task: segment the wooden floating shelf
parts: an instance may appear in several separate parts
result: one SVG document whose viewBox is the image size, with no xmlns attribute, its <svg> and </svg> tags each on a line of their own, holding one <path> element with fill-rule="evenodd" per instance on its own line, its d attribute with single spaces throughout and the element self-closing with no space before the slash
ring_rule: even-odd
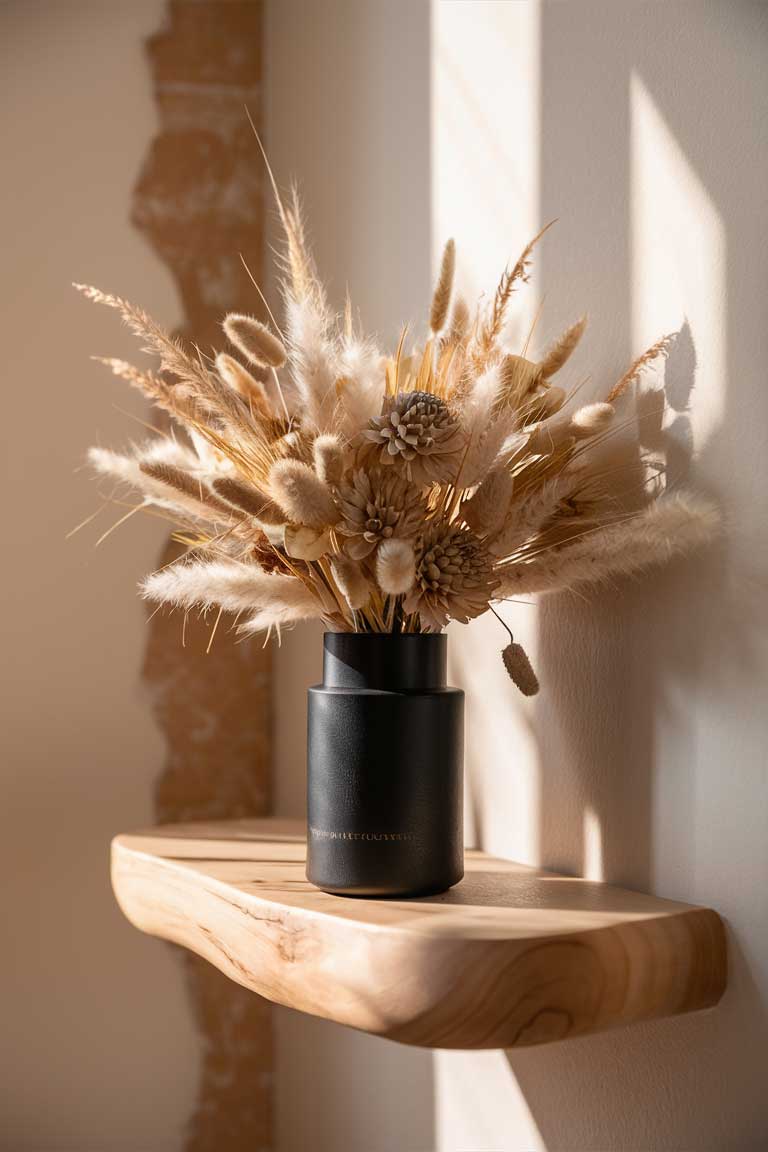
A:
<svg viewBox="0 0 768 1152">
<path fill-rule="evenodd" d="M 714 911 L 523 866 L 468 850 L 465 879 L 455 889 L 436 897 L 390 901 L 336 897 L 314 889 L 304 878 L 305 836 L 300 824 L 264 820 L 175 825 L 115 838 L 112 850 L 112 882 L 119 904 L 129 920 L 141 930 L 189 948 L 236 981 L 271 1001 L 384 1037 L 414 1045 L 443 1048 L 509 1048 L 558 1040 L 643 1020 L 710 1007 L 719 1000 L 726 986 L 726 951 L 723 924 Z"/>
</svg>

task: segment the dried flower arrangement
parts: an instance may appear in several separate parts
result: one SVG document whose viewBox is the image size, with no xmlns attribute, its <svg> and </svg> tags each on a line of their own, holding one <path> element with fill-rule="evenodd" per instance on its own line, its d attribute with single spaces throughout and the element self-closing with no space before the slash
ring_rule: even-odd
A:
<svg viewBox="0 0 768 1152">
<path fill-rule="evenodd" d="M 330 631 L 439 632 L 451 619 L 466 623 L 508 597 L 593 584 L 647 567 L 706 542 L 717 529 L 717 514 L 709 504 L 682 494 L 663 496 L 660 474 L 635 452 L 633 465 L 615 463 L 604 446 L 630 423 L 618 421 L 615 405 L 649 363 L 667 353 L 669 340 L 663 338 L 636 361 L 601 402 L 575 406 L 570 393 L 553 383 L 583 335 L 585 320 L 573 324 L 537 362 L 504 347 L 504 321 L 512 293 L 527 280 L 534 239 L 504 275 L 492 300 L 472 317 L 463 298 L 452 300 L 455 254 L 452 240 L 446 246 L 429 316 L 429 334 L 422 348 L 407 354 L 405 331 L 393 356 L 387 357 L 357 331 L 349 302 L 342 319 L 332 313 L 310 253 L 296 194 L 286 204 L 276 195 L 286 239 L 283 287 L 286 316 L 284 331 L 243 315 L 227 315 L 223 331 L 240 358 L 185 349 L 138 308 L 120 298 L 77 284 L 88 298 L 115 308 L 159 362 L 159 374 L 111 359 L 103 362 L 156 403 L 189 435 L 182 440 L 172 431 L 121 454 L 94 447 L 89 458 L 96 472 L 137 488 L 143 505 L 153 505 L 175 522 L 188 554 L 143 582 L 143 594 L 148 600 L 235 613 L 244 635 L 318 616 Z M 520 691 L 532 695 L 539 687 L 526 655 L 511 637 L 502 657 Z"/>
</svg>

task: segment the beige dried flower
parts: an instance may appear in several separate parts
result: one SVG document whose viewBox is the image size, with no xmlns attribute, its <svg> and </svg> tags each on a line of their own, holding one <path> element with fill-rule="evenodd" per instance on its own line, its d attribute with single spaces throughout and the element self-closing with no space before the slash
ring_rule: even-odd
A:
<svg viewBox="0 0 768 1152">
<path fill-rule="evenodd" d="M 399 394 L 386 400 L 382 414 L 371 420 L 362 435 L 367 445 L 377 451 L 379 461 L 383 466 L 401 465 L 407 476 L 419 485 L 449 480 L 456 473 L 464 443 L 464 437 L 458 418 L 444 400 L 427 392 L 415 391 Z"/>
<path fill-rule="evenodd" d="M 338 494 L 342 518 L 337 530 L 347 538 L 346 551 L 353 559 L 362 559 L 371 554 L 383 542 L 390 539 L 416 537 L 427 512 L 420 489 L 394 470 L 373 469 L 369 474 L 360 468 L 353 473 L 350 483 L 341 487 Z"/>
<path fill-rule="evenodd" d="M 89 455 L 99 475 L 131 484 L 140 498 L 117 523 L 152 504 L 181 528 L 196 560 L 157 575 L 145 586 L 148 596 L 187 607 L 198 604 L 251 614 L 239 629 L 246 634 L 316 616 L 332 629 L 411 633 L 441 630 L 451 617 L 463 623 L 494 607 L 490 600 L 605 581 L 703 545 L 717 529 L 716 511 L 686 497 L 669 498 L 630 518 L 627 482 L 654 481 L 657 495 L 663 485 L 646 436 L 631 461 L 602 447 L 616 425 L 613 405 L 654 361 L 670 352 L 671 337 L 664 337 L 636 359 L 602 403 L 566 407 L 566 392 L 550 383 L 580 342 L 584 321 L 571 325 L 537 362 L 527 359 L 528 341 L 513 351 L 502 344 L 512 294 L 527 281 L 534 240 L 505 272 L 491 301 L 470 313 L 463 299 L 450 302 L 455 259 L 453 242 L 446 247 L 429 315 L 430 334 L 422 348 L 406 349 L 406 328 L 395 351 L 385 359 L 356 325 L 349 301 L 343 319 L 335 315 L 315 270 L 296 195 L 284 205 L 273 182 L 286 241 L 283 287 L 285 319 L 270 328 L 249 316 L 230 314 L 223 324 L 243 363 L 222 351 L 212 360 L 164 331 L 143 310 L 118 297 L 84 287 L 86 297 L 117 310 L 159 363 L 154 373 L 109 360 L 109 367 L 163 409 L 187 434 L 180 442 L 173 433 L 122 455 L 99 449 Z M 538 684 L 526 656 L 511 634 L 503 663 L 522 691 L 533 694 Z"/>
<path fill-rule="evenodd" d="M 492 559 L 480 541 L 469 529 L 437 520 L 417 542 L 415 584 L 402 605 L 407 613 L 418 613 L 424 627 L 433 630 L 443 629 L 450 618 L 465 623 L 481 614 L 487 609 L 490 598 L 499 583 L 493 578 Z"/>
</svg>

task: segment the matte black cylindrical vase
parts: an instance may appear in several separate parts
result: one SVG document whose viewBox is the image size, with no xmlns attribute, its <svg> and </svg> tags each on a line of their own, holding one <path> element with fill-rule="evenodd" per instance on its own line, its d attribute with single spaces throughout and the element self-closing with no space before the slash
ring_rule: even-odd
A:
<svg viewBox="0 0 768 1152">
<path fill-rule="evenodd" d="M 425 895 L 446 890 L 463 877 L 463 691 L 446 686 L 447 638 L 442 634 L 409 634 L 325 633 L 323 684 L 309 689 L 308 718 L 308 880 L 324 890 L 342 895 L 387 897 Z"/>
</svg>

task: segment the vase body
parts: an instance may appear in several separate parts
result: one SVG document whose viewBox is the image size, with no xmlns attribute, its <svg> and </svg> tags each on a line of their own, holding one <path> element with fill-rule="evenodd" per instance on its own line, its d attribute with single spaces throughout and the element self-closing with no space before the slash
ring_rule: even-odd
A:
<svg viewBox="0 0 768 1152">
<path fill-rule="evenodd" d="M 325 891 L 352 896 L 402 897 L 442 892 L 458 882 L 463 876 L 463 691 L 446 686 L 447 638 L 441 634 L 379 634 L 325 633 L 322 684 L 308 690 L 308 880 Z"/>
</svg>

